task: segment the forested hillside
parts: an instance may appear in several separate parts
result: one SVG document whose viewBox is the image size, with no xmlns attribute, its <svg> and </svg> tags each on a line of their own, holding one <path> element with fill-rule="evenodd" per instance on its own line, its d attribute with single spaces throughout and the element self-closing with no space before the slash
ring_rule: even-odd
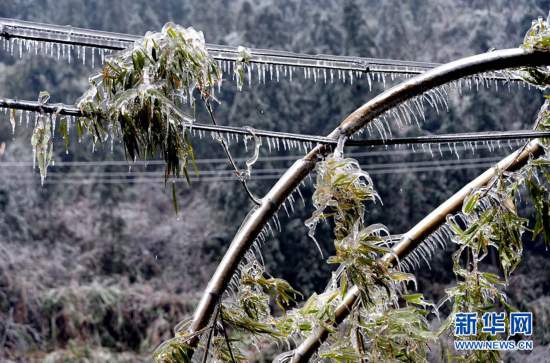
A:
<svg viewBox="0 0 550 363">
<path fill-rule="evenodd" d="M 0 219 L 0 361 L 62 361 L 148 361 L 155 346 L 172 335 L 173 326 L 191 314 L 212 273 L 251 205 L 239 182 L 213 178 L 178 184 L 179 215 L 172 206 L 172 188 L 164 186 L 162 164 L 126 164 L 122 144 L 102 145 L 93 150 L 91 140 L 74 136 L 66 154 L 62 138 L 55 139 L 55 162 L 43 187 L 32 165 L 31 129 L 18 122 L 13 135 L 8 115 L 0 115 Z M 135 34 L 159 29 L 168 21 L 202 30 L 208 43 L 319 53 L 436 62 L 444 62 L 493 49 L 518 47 L 533 18 L 547 15 L 550 1 L 538 1 L 364 0 L 281 0 L 194 1 L 176 0 L 9 0 L 0 2 L 0 17 L 4 17 Z M 233 81 L 226 80 L 214 111 L 220 123 L 311 134 L 327 134 L 349 113 L 383 90 L 382 83 L 374 83 L 371 91 L 366 80 L 328 84 L 300 77 L 245 86 L 240 92 Z M 369 213 L 369 222 L 385 223 L 393 234 L 401 234 L 485 168 L 463 160 L 482 157 L 495 161 L 510 150 L 504 146 L 494 151 L 461 149 L 459 163 L 450 167 L 406 171 L 408 162 L 458 159 L 452 150 L 434 159 L 428 151 L 405 149 L 385 154 L 353 148 L 364 169 L 370 172 L 383 203 Z M 420 130 L 416 128 L 394 129 L 402 135 L 531 128 L 543 95 L 525 87 L 492 87 L 450 96 L 449 111 L 431 112 Z M 281 213 L 282 230 L 264 244 L 263 254 L 269 273 L 285 278 L 306 295 L 322 289 L 332 269 L 321 257 L 303 222 L 311 213 L 311 182 L 303 191 L 305 203 L 298 201 L 289 217 Z M 87 86 L 87 77 L 95 70 L 88 66 L 24 53 L 22 60 L 0 48 L 0 97 L 36 100 L 43 89 L 51 93 L 51 102 L 75 103 Z M 535 351 L 528 356 L 509 356 L 510 361 L 540 362 L 550 341 L 548 294 L 550 290 L 550 255 L 541 244 L 530 244 L 520 270 L 513 278 L 509 294 L 513 303 L 535 312 Z M 443 252 L 419 272 L 419 289 L 436 301 L 453 279 L 448 250 Z M 254 172 L 261 169 L 286 169 L 300 153 L 296 150 L 271 153 L 263 146 L 249 186 L 260 196 L 275 182 L 275 178 L 254 180 Z M 203 177 L 216 170 L 229 170 L 222 148 L 209 138 L 192 140 Z M 231 149 L 242 167 L 252 151 L 239 144 Z M 325 239 L 318 237 L 326 256 L 330 254 L 331 238 L 325 225 Z M 257 361 L 272 358 L 271 354 L 250 353 Z M 159 173 L 157 182 L 149 181 L 143 172 Z M 387 164 L 400 172 L 375 172 Z M 197 119 L 207 120 L 205 109 L 198 109 Z M 105 180 L 117 173 L 116 182 Z"/>
</svg>

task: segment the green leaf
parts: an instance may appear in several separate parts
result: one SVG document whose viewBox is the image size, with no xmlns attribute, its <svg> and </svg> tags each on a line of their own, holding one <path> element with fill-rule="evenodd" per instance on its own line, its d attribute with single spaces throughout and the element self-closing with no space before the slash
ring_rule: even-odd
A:
<svg viewBox="0 0 550 363">
<path fill-rule="evenodd" d="M 477 204 L 479 200 L 479 193 L 472 193 L 465 198 L 462 209 L 463 213 L 468 215 L 472 213 L 477 205 Z"/>
<path fill-rule="evenodd" d="M 172 185 L 172 199 L 173 205 L 175 212 L 176 215 L 178 215 L 179 211 L 177 199 L 176 188 L 175 182 L 173 182 Z"/>
</svg>

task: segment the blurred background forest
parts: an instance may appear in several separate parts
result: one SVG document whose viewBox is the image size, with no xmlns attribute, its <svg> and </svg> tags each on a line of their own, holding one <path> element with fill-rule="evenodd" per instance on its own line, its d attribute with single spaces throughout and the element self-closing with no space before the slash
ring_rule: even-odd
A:
<svg viewBox="0 0 550 363">
<path fill-rule="evenodd" d="M 162 179 L 162 166 L 129 165 L 103 162 L 125 160 L 121 144 L 100 146 L 94 153 L 89 139 L 73 143 L 66 154 L 60 138 L 56 140 L 56 166 L 52 167 L 43 187 L 37 170 L 32 170 L 31 129 L 17 125 L 14 136 L 7 116 L 2 114 L 0 125 L 0 177 L 0 362 L 61 361 L 127 362 L 148 361 L 152 350 L 160 341 L 171 336 L 174 325 L 191 314 L 211 274 L 251 205 L 239 183 L 214 178 L 178 186 L 181 214 L 177 218 L 172 207 L 171 189 L 160 182 L 140 180 L 139 171 L 156 171 Z M 398 0 L 234 0 L 193 1 L 181 0 L 3 0 L 0 4 L 0 17 L 4 17 L 135 34 L 158 30 L 169 21 L 203 31 L 207 42 L 303 52 L 441 62 L 498 48 L 518 47 L 533 18 L 548 15 L 549 0 L 412 0 L 407 2 Z M 349 113 L 383 89 L 378 83 L 371 92 L 366 81 L 328 85 L 300 78 L 244 87 L 240 93 L 232 81 L 226 82 L 215 112 L 221 123 L 312 134 L 327 134 Z M 395 235 L 404 232 L 487 166 L 463 161 L 458 166 L 415 170 L 402 163 L 457 159 L 447 151 L 444 158 L 419 151 L 380 153 L 350 149 L 371 174 L 384 204 L 371 208 L 369 221 L 385 223 Z M 529 129 L 542 102 L 542 94 L 532 89 L 499 87 L 451 96 L 449 112 L 431 113 L 422 130 L 406 129 L 399 132 L 408 135 L 451 132 Z M 297 203 L 291 216 L 281 215 L 283 230 L 265 244 L 262 252 L 270 273 L 285 278 L 306 295 L 323 288 L 331 272 L 307 234 L 303 222 L 311 212 L 311 182 L 303 191 L 306 203 Z M 20 59 L 0 50 L 0 97 L 35 100 L 42 89 L 51 92 L 51 102 L 74 103 L 86 88 L 91 67 L 27 54 Z M 508 355 L 506 360 L 541 362 L 550 355 L 546 347 L 550 342 L 550 255 L 540 243 L 527 243 L 526 256 L 508 291 L 513 305 L 535 313 L 535 351 L 524 356 Z M 436 302 L 453 282 L 449 248 L 419 270 L 419 289 Z M 200 171 L 228 170 L 221 147 L 212 141 L 195 139 Z M 299 151 L 269 153 L 265 145 L 255 169 L 286 169 Z M 461 159 L 498 158 L 509 150 L 461 152 Z M 274 183 L 274 179 L 253 180 L 250 186 L 260 196 Z M 325 229 L 318 236 L 326 255 L 331 255 L 331 239 Z M 394 165 L 392 173 L 377 173 L 369 165 Z M 251 154 L 241 147 L 232 150 L 241 159 Z M 114 182 L 105 180 L 114 173 L 125 174 Z M 258 362 L 272 356 L 256 354 Z"/>
</svg>

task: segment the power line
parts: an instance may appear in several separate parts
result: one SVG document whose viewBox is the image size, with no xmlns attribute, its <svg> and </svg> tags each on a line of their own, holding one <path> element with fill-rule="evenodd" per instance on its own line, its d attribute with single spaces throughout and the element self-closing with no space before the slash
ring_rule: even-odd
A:
<svg viewBox="0 0 550 363">
<path fill-rule="evenodd" d="M 43 184 L 146 184 L 144 183 L 162 184 L 167 181 L 162 177 L 146 177 L 144 178 L 134 178 L 130 179 L 122 178 L 93 179 L 87 178 L 78 178 L 72 179 L 68 178 L 52 179 L 46 178 Z M 435 168 L 431 167 L 422 167 L 380 170 L 375 170 L 368 173 L 371 175 L 384 175 L 433 172 L 452 171 L 471 169 L 477 169 L 488 168 L 494 164 L 489 163 L 482 163 L 478 164 L 466 164 L 458 166 L 455 165 L 443 166 Z M 238 177 L 228 176 L 214 176 L 210 177 L 191 177 L 190 182 L 218 182 L 239 181 Z M 252 176 L 250 181 L 269 180 L 278 180 L 281 174 L 268 174 L 264 175 Z M 10 180 L 20 185 L 26 182 L 30 184 L 39 183 L 39 178 L 23 178 L 15 180 Z M 187 183 L 186 179 L 180 178 L 181 179 L 170 180 L 167 182 L 183 183 Z"/>
<path fill-rule="evenodd" d="M 331 81 L 336 77 L 344 82 L 348 79 L 352 84 L 354 76 L 359 78 L 366 74 L 370 81 L 375 80 L 370 74 L 374 73 L 379 74 L 378 80 L 385 82 L 384 74 L 399 74 L 410 75 L 419 74 L 440 65 L 439 63 L 370 58 L 345 56 L 325 55 L 320 54 L 314 55 L 268 49 L 250 48 L 250 61 L 253 68 L 256 64 L 259 79 L 265 81 L 267 72 L 270 79 L 279 79 L 280 74 L 292 78 L 293 69 L 303 68 L 305 78 L 322 79 Z M 94 49 L 100 49 L 99 59 L 105 58 L 104 51 L 118 51 L 128 48 L 141 36 L 73 27 L 25 21 L 7 18 L 0 18 L 0 34 L 6 41 L 3 48 L 18 52 L 22 55 L 23 50 L 45 53 L 54 56 L 56 52 L 58 56 L 66 54 L 69 61 L 75 46 L 77 50 L 77 58 L 81 55 L 84 63 L 87 49 L 93 49 L 88 59 L 93 61 L 95 54 Z M 211 44 L 207 44 L 207 49 L 213 58 L 219 61 L 221 70 L 231 73 L 234 62 L 240 57 L 237 47 Z M 487 76 L 491 78 L 510 81 L 519 79 L 496 73 Z M 56 50 L 51 44 L 59 44 Z M 45 47 L 40 45 L 45 43 L 50 45 Z M 334 71 L 338 72 L 335 77 Z"/>
<path fill-rule="evenodd" d="M 134 161 L 122 160 L 103 160 L 99 161 L 55 161 L 54 164 L 49 166 L 50 168 L 61 167 L 73 167 L 77 166 L 88 167 L 104 167 L 111 166 L 115 167 L 122 166 L 127 167 L 164 165 L 166 161 L 160 160 L 138 160 Z M 374 150 L 363 152 L 346 152 L 345 157 L 361 158 L 386 156 L 400 156 L 430 154 L 429 150 L 424 147 L 419 149 L 398 149 Z M 444 154 L 449 153 L 455 156 L 459 152 L 463 152 L 475 154 L 476 152 L 484 150 L 493 150 L 498 147 L 492 146 L 489 144 L 479 144 L 474 148 L 462 145 L 450 146 L 442 146 L 441 150 Z M 257 163 L 264 162 L 294 161 L 303 157 L 303 154 L 296 154 L 292 155 L 266 156 L 258 158 Z M 0 161 L 0 167 L 27 167 L 33 165 L 33 161 Z M 206 164 L 227 163 L 227 158 L 202 158 L 194 160 L 197 165 Z M 249 158 L 233 158 L 237 162 L 244 162 Z M 508 148 L 513 151 L 513 146 L 509 144 Z"/>
<path fill-rule="evenodd" d="M 435 160 L 413 161 L 390 163 L 375 163 L 361 164 L 361 167 L 369 171 L 383 169 L 390 169 L 398 167 L 410 167 L 433 166 L 456 165 L 496 162 L 500 160 L 500 157 L 484 157 L 482 158 L 474 158 L 454 160 Z M 105 176 L 125 176 L 129 177 L 148 176 L 157 176 L 161 174 L 161 170 L 151 171 L 129 171 L 125 172 L 117 171 L 104 171 L 100 172 L 80 171 L 71 172 L 59 171 L 54 168 L 48 175 L 53 176 L 60 177 L 76 175 L 100 177 Z M 232 175 L 236 172 L 232 169 L 212 169 L 208 170 L 200 170 L 198 175 L 213 175 L 230 174 Z M 256 168 L 254 172 L 256 174 L 272 173 L 276 172 L 280 173 L 284 172 L 287 168 Z M 26 162 L 21 166 L 30 167 L 33 163 Z M 0 167 L 4 166 L 0 161 Z M 17 175 L 22 175 L 18 171 Z"/>
<path fill-rule="evenodd" d="M 516 131 L 475 132 L 396 138 L 387 139 L 347 140 L 345 146 L 374 146 L 420 144 L 434 144 L 468 142 L 484 142 L 504 140 L 520 140 L 550 137 L 550 131 L 516 130 Z M 339 142 L 334 139 L 322 136 L 290 133 L 286 132 L 259 130 L 248 127 L 241 127 L 217 125 L 212 125 L 195 122 L 190 118 L 185 118 L 181 125 L 191 131 L 189 132 L 199 131 L 199 136 L 202 136 L 201 131 L 208 133 L 216 140 L 218 133 L 225 133 L 230 143 L 229 135 L 245 137 L 258 136 L 267 140 L 269 147 L 279 147 L 279 140 L 282 140 L 284 149 L 295 147 L 306 149 L 305 144 L 310 150 L 316 144 L 335 145 Z M 65 115 L 72 118 L 84 116 L 78 107 L 61 104 L 43 104 L 36 101 L 25 101 L 5 98 L 0 100 L 0 108 L 44 113 Z"/>
<path fill-rule="evenodd" d="M 461 133 L 400 138 L 355 140 L 347 140 L 346 146 L 377 146 L 411 144 L 434 144 L 464 142 L 483 142 L 503 140 L 543 138 L 550 136 L 550 131 L 517 130 L 516 131 Z M 227 135 L 237 135 L 249 137 L 253 135 L 267 139 L 270 149 L 273 142 L 273 148 L 279 145 L 278 140 L 283 140 L 283 148 L 300 147 L 313 147 L 315 143 L 319 144 L 336 145 L 338 140 L 322 136 L 270 131 L 253 129 L 248 127 L 238 127 L 197 123 L 187 117 L 181 124 L 192 132 L 196 130 L 205 132 L 210 133 L 213 138 L 217 137 L 216 133 L 223 133 Z M 42 104 L 36 101 L 29 101 L 10 99 L 0 99 L 0 108 L 29 111 L 41 113 L 58 114 L 69 116 L 73 118 L 83 116 L 82 112 L 76 107 L 62 104 Z"/>
<path fill-rule="evenodd" d="M 151 166 L 160 166 L 165 164 L 163 160 L 141 161 L 132 162 L 124 160 L 118 160 L 116 161 L 57 161 L 49 167 L 55 169 L 58 167 L 90 167 L 99 166 L 103 167 L 112 166 L 116 167 L 121 166 L 127 167 L 142 166 L 146 167 Z M 410 165 L 413 164 L 418 165 L 428 163 L 441 164 L 454 163 L 469 163 L 479 161 L 491 161 L 500 159 L 493 157 L 485 157 L 481 158 L 477 158 L 449 160 L 408 161 L 396 163 L 377 163 L 361 164 L 367 168 L 383 166 L 392 166 L 404 164 Z M 0 168 L 5 167 L 27 167 L 35 165 L 32 161 L 0 161 Z M 269 157 L 259 158 L 257 162 L 266 161 L 293 161 L 299 159 L 301 155 L 295 155 L 291 156 Z M 222 158 L 214 158 L 212 159 L 197 159 L 195 164 L 206 164 L 227 163 L 227 160 Z M 360 158 L 374 156 L 367 153 L 346 153 L 344 157 L 351 157 Z M 247 158 L 236 158 L 235 161 L 241 162 L 245 162 Z M 389 155 L 382 152 L 376 155 Z M 405 154 L 413 154 L 411 151 Z M 287 169 L 277 169 L 283 171 Z M 233 171 L 231 168 L 226 170 Z M 265 170 L 262 168 L 256 170 Z"/>
<path fill-rule="evenodd" d="M 439 65 L 436 63 L 394 60 L 387 59 L 365 58 L 345 56 L 323 55 L 313 55 L 267 49 L 249 48 L 251 56 L 250 62 L 262 65 L 275 65 L 289 67 L 295 67 L 358 72 L 377 72 L 394 73 L 417 74 Z M 95 48 L 116 51 L 125 49 L 141 38 L 141 36 L 79 28 L 70 26 L 63 26 L 5 18 L 0 18 L 0 35 L 7 39 L 20 39 L 40 42 L 57 43 L 72 46 Z M 239 56 L 238 48 L 224 45 L 207 44 L 207 49 L 214 59 L 222 61 L 234 62 Z"/>
<path fill-rule="evenodd" d="M 514 131 L 498 131 L 480 132 L 458 133 L 438 135 L 432 135 L 412 137 L 363 140 L 351 140 L 345 145 L 350 146 L 378 146 L 391 145 L 414 144 L 436 144 L 449 143 L 472 142 L 498 141 L 507 140 L 529 139 L 549 137 L 550 131 L 522 130 Z"/>
<path fill-rule="evenodd" d="M 409 171 L 426 171 L 453 168 L 462 169 L 490 165 L 500 160 L 497 156 L 488 158 L 470 159 L 441 161 L 436 160 L 413 162 L 366 164 L 360 165 L 363 169 L 374 175 L 381 174 L 391 174 Z M 123 178 L 128 181 L 151 180 L 155 181 L 160 179 L 165 180 L 160 171 L 130 172 L 118 172 L 114 171 L 100 172 L 85 172 L 79 171 L 73 172 L 51 171 L 48 175 L 48 180 L 85 179 L 95 180 L 110 179 L 119 180 Z M 234 170 L 226 169 L 221 170 L 201 170 L 198 175 L 191 178 L 196 181 L 229 178 L 232 180 L 236 178 Z M 263 169 L 256 169 L 252 175 L 252 179 L 263 179 L 267 177 L 278 177 L 287 169 L 283 168 L 265 168 Z M 35 175 L 33 172 L 18 172 L 15 174 L 11 172 L 2 172 L 3 176 L 17 175 L 18 179 Z M 172 181 L 185 181 L 185 177 L 184 178 L 170 179 Z"/>
<path fill-rule="evenodd" d="M 249 137 L 253 135 L 270 139 L 280 139 L 290 141 L 294 141 L 309 144 L 313 147 L 313 143 L 330 144 L 337 144 L 336 140 L 321 136 L 289 133 L 263 130 L 257 130 L 245 127 L 238 127 L 206 124 L 195 122 L 190 118 L 186 118 L 181 125 L 193 132 L 193 130 L 214 133 L 220 132 L 226 134 L 245 136 Z M 59 114 L 75 118 L 84 116 L 78 107 L 62 104 L 42 104 L 36 101 L 19 100 L 11 99 L 0 99 L 0 108 L 52 114 Z"/>
</svg>

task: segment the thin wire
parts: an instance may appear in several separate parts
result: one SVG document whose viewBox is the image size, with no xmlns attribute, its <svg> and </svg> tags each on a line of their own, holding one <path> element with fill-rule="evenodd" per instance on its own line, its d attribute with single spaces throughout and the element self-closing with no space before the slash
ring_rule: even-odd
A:
<svg viewBox="0 0 550 363">
<path fill-rule="evenodd" d="M 96 184 L 165 184 L 164 177 L 155 178 L 153 177 L 145 177 L 147 178 L 119 179 L 99 179 L 79 178 L 71 179 L 67 178 L 57 179 L 52 179 L 46 178 L 43 184 L 73 184 L 77 185 Z M 467 164 L 459 166 L 454 165 L 437 167 L 425 167 L 379 170 L 375 170 L 368 173 L 371 175 L 384 175 L 431 172 L 456 171 L 470 169 L 478 169 L 487 168 L 493 165 L 492 163 L 482 163 L 478 164 Z M 219 182 L 238 181 L 238 177 L 191 177 L 190 182 Z M 40 183 L 40 178 L 24 178 L 11 179 L 4 182 L 8 183 L 11 181 L 18 184 L 33 184 Z M 250 181 L 269 180 L 278 180 L 281 174 L 273 174 L 271 175 L 263 175 L 251 177 Z M 178 183 L 186 183 L 186 179 L 174 179 L 173 182 Z"/>
<path fill-rule="evenodd" d="M 407 167 L 414 167 L 437 166 L 473 164 L 498 162 L 502 158 L 498 157 L 484 157 L 482 158 L 475 158 L 452 160 L 437 160 L 417 161 L 390 163 L 360 164 L 362 168 L 369 171 Z M 82 171 L 73 171 L 67 172 L 52 168 L 48 175 L 54 177 L 60 177 L 86 175 L 97 177 L 112 176 L 127 177 L 148 176 L 156 176 L 161 174 L 161 170 L 151 171 L 129 171 L 125 172 L 117 171 L 102 171 L 98 172 Z M 200 170 L 198 175 L 220 175 L 225 174 L 236 175 L 235 171 L 231 169 L 220 169 L 216 170 Z M 255 174 L 278 173 L 284 172 L 287 168 L 264 168 L 255 170 Z M 14 173 L 6 172 L 2 173 L 5 175 L 25 175 L 19 171 Z M 16 165 L 19 166 L 31 167 L 32 163 L 27 162 L 23 165 Z M 4 165 L 0 161 L 0 167 Z"/>
</svg>

